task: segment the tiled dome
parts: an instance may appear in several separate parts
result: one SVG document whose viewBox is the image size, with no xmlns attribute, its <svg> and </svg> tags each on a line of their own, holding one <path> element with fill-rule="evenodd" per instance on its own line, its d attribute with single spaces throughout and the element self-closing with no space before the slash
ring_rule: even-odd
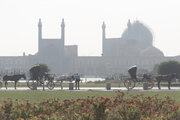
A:
<svg viewBox="0 0 180 120">
<path fill-rule="evenodd" d="M 127 29 L 123 32 L 122 36 L 122 40 L 123 39 L 126 41 L 131 40 L 132 42 L 132 40 L 137 42 L 142 49 L 143 47 L 143 49 L 148 47 L 151 46 L 152 46 L 153 36 L 151 30 L 146 26 L 142 23 L 138 21 L 135 21 L 135 22 L 131 24 L 130 21 L 131 20 L 129 20 Z"/>
</svg>

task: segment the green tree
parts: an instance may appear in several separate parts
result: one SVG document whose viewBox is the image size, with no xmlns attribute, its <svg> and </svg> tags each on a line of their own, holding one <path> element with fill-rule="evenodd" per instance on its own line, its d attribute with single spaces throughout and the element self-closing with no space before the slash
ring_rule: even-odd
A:
<svg viewBox="0 0 180 120">
<path fill-rule="evenodd" d="M 45 64 L 39 64 L 40 68 L 41 75 L 42 73 L 43 75 L 47 72 L 51 72 L 50 71 L 49 67 Z"/>
<path fill-rule="evenodd" d="M 50 71 L 49 67 L 45 64 L 39 64 L 40 66 L 40 74 L 39 72 L 40 76 L 40 79 L 44 78 L 42 77 L 46 75 L 44 74 L 50 72 Z"/>
<path fill-rule="evenodd" d="M 180 63 L 176 61 L 166 61 L 168 62 L 163 62 L 159 64 L 158 69 L 158 74 L 162 74 L 162 75 L 175 73 L 179 73 L 180 71 Z"/>
</svg>

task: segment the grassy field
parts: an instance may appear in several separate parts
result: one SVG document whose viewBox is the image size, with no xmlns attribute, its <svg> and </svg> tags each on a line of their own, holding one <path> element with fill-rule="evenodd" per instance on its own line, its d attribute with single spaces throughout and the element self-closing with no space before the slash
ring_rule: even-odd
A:
<svg viewBox="0 0 180 120">
<path fill-rule="evenodd" d="M 41 91 L 37 90 L 39 91 L 0 91 L 0 101 L 1 103 L 8 98 L 17 99 L 23 99 L 28 100 L 32 102 L 39 102 L 43 100 L 43 99 L 56 98 L 60 98 L 61 100 L 70 99 L 87 98 L 89 96 L 95 96 L 110 97 L 115 96 L 117 93 L 113 91 Z M 168 96 L 173 97 L 176 101 L 176 102 L 180 103 L 180 92 L 170 91 L 165 92 L 165 91 L 152 92 L 150 91 L 141 92 L 135 91 L 131 91 L 129 92 L 124 92 L 127 93 L 126 96 L 126 97 L 130 97 L 130 95 L 144 94 L 146 96 L 152 96 L 158 94 L 159 94 L 159 97 L 162 98 L 166 96 Z"/>
</svg>

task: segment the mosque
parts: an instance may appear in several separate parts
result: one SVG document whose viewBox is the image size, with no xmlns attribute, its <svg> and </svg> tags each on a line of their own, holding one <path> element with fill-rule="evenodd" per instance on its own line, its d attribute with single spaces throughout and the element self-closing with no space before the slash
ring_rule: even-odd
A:
<svg viewBox="0 0 180 120">
<path fill-rule="evenodd" d="M 78 45 L 65 45 L 65 24 L 64 19 L 62 19 L 61 26 L 61 38 L 55 39 L 49 39 L 43 38 L 42 33 L 42 24 L 41 19 L 39 19 L 38 26 L 38 50 L 36 54 L 32 55 L 26 55 L 23 52 L 23 56 L 0 56 L 0 74 L 23 72 L 27 72 L 34 64 L 47 64 L 53 73 L 62 74 L 70 74 L 79 73 L 85 75 L 103 75 L 119 73 L 126 73 L 128 68 L 133 65 L 137 65 L 140 72 L 142 70 L 150 71 L 149 72 L 153 70 L 154 66 L 164 61 L 173 60 L 180 61 L 180 56 L 168 57 L 164 56 L 163 52 L 157 48 L 153 46 L 153 37 L 151 29 L 141 22 L 137 20 L 132 23 L 129 19 L 127 27 L 122 34 L 121 38 L 106 38 L 106 26 L 103 21 L 102 28 L 102 56 L 78 56 Z"/>
</svg>

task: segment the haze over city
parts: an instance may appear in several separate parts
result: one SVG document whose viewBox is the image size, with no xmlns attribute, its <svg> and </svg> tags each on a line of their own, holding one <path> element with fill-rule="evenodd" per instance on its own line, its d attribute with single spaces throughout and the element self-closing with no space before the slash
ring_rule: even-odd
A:
<svg viewBox="0 0 180 120">
<path fill-rule="evenodd" d="M 104 20 L 106 24 L 106 34 L 107 38 L 120 37 L 123 32 L 127 26 L 128 18 L 132 21 L 138 20 L 142 22 L 146 25 L 152 30 L 154 39 L 153 40 L 153 45 L 160 49 L 167 56 L 173 56 L 180 55 L 180 48 L 179 50 L 180 42 L 180 14 L 178 14 L 180 3 L 178 0 L 172 0 L 174 1 L 166 0 L 151 0 L 147 1 L 143 0 L 138 0 L 134 1 L 130 0 L 73 0 L 33 0 L 29 1 L 19 0 L 14 1 L 12 0 L 0 1 L 0 12 L 1 16 L 0 29 L 0 40 L 1 38 L 0 56 L 21 56 L 24 51 L 27 54 L 36 54 L 38 47 L 38 33 L 38 26 L 37 28 L 39 17 L 42 21 L 42 34 L 44 38 L 61 38 L 61 21 L 63 17 L 65 21 L 65 45 L 78 45 L 78 54 L 81 56 L 100 56 L 102 53 L 102 30 L 101 26 Z"/>
</svg>

